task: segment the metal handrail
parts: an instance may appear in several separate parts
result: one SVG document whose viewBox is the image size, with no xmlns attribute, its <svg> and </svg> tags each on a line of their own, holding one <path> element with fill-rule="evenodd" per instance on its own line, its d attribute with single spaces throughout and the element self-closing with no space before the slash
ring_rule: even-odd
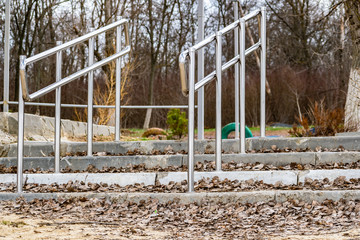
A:
<svg viewBox="0 0 360 240">
<path fill-rule="evenodd" d="M 76 79 L 77 79 L 87 74 L 92 71 L 96 70 L 112 61 L 129 53 L 130 51 L 130 46 L 127 46 L 124 50 L 100 61 L 77 72 L 65 78 L 61 79 L 61 81 L 56 82 L 49 85 L 31 94 L 27 97 L 28 101 L 31 101 L 36 99 L 58 88 L 68 84 Z"/>
<path fill-rule="evenodd" d="M 49 92 L 50 91 L 46 92 L 38 96 L 36 95 L 29 95 L 26 78 L 25 70 L 27 65 L 38 61 L 55 54 L 59 52 L 67 49 L 78 44 L 88 40 L 100 34 L 117 27 L 125 24 L 125 45 L 130 48 L 129 36 L 128 31 L 129 27 L 128 26 L 128 19 L 122 19 L 118 21 L 87 34 L 65 43 L 28 58 L 24 57 L 20 57 L 20 76 L 22 84 L 22 93 L 25 100 L 31 101 Z M 104 64 L 96 67 L 98 68 L 114 60 L 114 59 L 110 57 L 101 61 Z M 91 71 L 91 69 L 80 76 L 74 76 L 73 80 L 86 74 Z M 54 87 L 51 91 L 52 91 L 58 87 Z M 115 58 L 122 57 L 118 56 Z M 77 73 L 70 76 L 77 74 Z"/>
<path fill-rule="evenodd" d="M 188 108 L 188 105 L 125 105 L 120 107 L 123 109 L 171 109 L 175 109 L 177 108 L 184 109 Z M 31 102 L 25 102 L 25 106 L 34 106 L 51 107 L 55 107 L 56 105 L 55 103 L 51 103 Z M 88 106 L 89 105 L 79 104 L 61 104 L 61 107 L 72 108 L 87 108 Z M 93 109 L 94 108 L 113 109 L 117 107 L 114 105 L 93 105 Z M 8 104 L 11 105 L 18 105 L 19 102 L 15 101 L 9 101 Z M 0 105 L 2 105 L 4 101 L 0 101 Z"/>
<path fill-rule="evenodd" d="M 194 45 L 192 48 L 196 51 L 204 47 L 213 41 L 216 40 L 216 35 L 214 34 L 206 38 L 202 41 Z"/>
<path fill-rule="evenodd" d="M 266 61 L 266 7 L 262 8 L 247 15 L 242 18 L 238 19 L 238 8 L 235 7 L 235 21 L 219 31 L 180 54 L 179 59 L 180 77 L 183 95 L 188 96 L 188 152 L 188 192 L 194 191 L 194 129 L 194 120 L 195 92 L 199 91 L 202 87 L 216 79 L 216 132 L 215 153 L 216 171 L 221 171 L 222 144 L 221 135 L 221 112 L 222 72 L 235 65 L 235 88 L 240 87 L 240 92 L 235 89 L 235 100 L 237 100 L 240 96 L 240 152 L 245 154 L 245 57 L 260 48 L 261 52 L 261 98 L 260 102 L 261 106 L 261 136 L 265 138 L 265 99 Z M 216 41 L 216 70 L 206 76 L 195 83 L 195 55 L 196 51 L 204 47 L 214 41 Z M 258 20 L 260 24 L 260 40 L 247 49 L 245 46 L 245 22 L 260 15 L 262 16 Z M 235 29 L 235 56 L 229 61 L 224 64 L 222 62 L 222 36 Z M 238 126 L 239 120 L 238 115 L 239 101 L 235 102 L 236 124 Z M 189 60 L 189 74 L 186 70 L 186 65 Z M 240 37 L 240 51 L 238 51 L 238 43 Z M 234 3 L 239 5 L 239 2 Z M 240 34 L 238 31 L 240 28 Z M 237 127 L 236 132 L 239 128 Z"/>
<path fill-rule="evenodd" d="M 242 18 L 245 22 L 257 16 L 265 9 L 266 12 L 266 8 L 264 6 L 263 8 L 255 10 L 252 12 L 248 14 Z"/>
<path fill-rule="evenodd" d="M 128 25 L 128 20 L 126 19 L 122 19 L 113 23 L 96 30 L 91 32 L 87 34 L 72 40 L 61 45 L 45 51 L 34 56 L 30 57 L 26 59 L 25 64 L 30 64 L 40 60 L 60 51 L 65 50 L 71 47 L 88 40 L 93 37 L 97 36 L 105 32 L 115 28 L 122 25 L 125 25 L 125 43 L 127 47 L 131 43 L 129 42 Z"/>
<path fill-rule="evenodd" d="M 92 156 L 93 132 L 93 87 L 94 71 L 98 69 L 112 61 L 116 60 L 116 81 L 115 114 L 115 141 L 120 141 L 120 106 L 121 59 L 124 55 L 129 54 L 130 50 L 129 32 L 128 20 L 121 19 L 113 23 L 97 30 L 93 30 L 89 33 L 63 44 L 59 41 L 55 47 L 31 57 L 27 58 L 24 55 L 20 56 L 20 71 L 18 113 L 18 151 L 17 188 L 18 192 L 22 192 L 23 184 L 23 164 L 24 142 L 24 124 L 25 114 L 24 109 L 25 105 L 25 101 L 32 101 L 52 91 L 56 90 L 55 101 L 55 136 L 54 140 L 55 160 L 55 173 L 60 173 L 60 152 L 61 130 L 61 87 L 68 84 L 84 75 L 88 75 L 88 103 L 87 108 L 88 112 L 87 121 L 87 152 L 88 156 Z M 26 78 L 26 65 L 39 61 L 56 53 L 56 82 L 49 85 L 29 95 L 28 84 Z M 88 40 L 89 46 L 88 66 L 66 77 L 62 78 L 61 74 L 62 60 L 62 51 L 67 49 Z M 98 35 L 115 28 L 116 28 L 116 53 L 100 61 L 94 63 L 94 47 L 95 39 Z M 122 49 L 121 42 L 121 26 L 124 26 L 125 45 Z M 46 106 L 50 105 L 45 103 Z"/>
<path fill-rule="evenodd" d="M 187 97 L 189 91 L 188 86 L 188 82 L 186 70 L 186 64 L 189 57 L 189 50 L 186 50 L 179 55 L 179 61 L 180 77 L 182 92 L 185 97 Z M 261 10 L 257 10 L 243 17 L 243 18 L 236 21 L 227 26 L 223 29 L 218 31 L 223 35 L 240 26 L 241 21 L 247 21 L 255 17 L 261 13 Z M 206 85 L 215 79 L 215 70 L 196 83 L 195 90 L 197 90 Z M 192 47 L 195 51 L 200 49 L 206 46 L 212 42 L 216 40 L 216 35 L 214 34 L 201 41 Z M 240 62 L 240 56 L 235 56 L 235 57 L 226 63 L 225 63 L 223 67 L 223 71 Z M 261 46 L 260 40 L 259 42 L 245 50 L 245 57 L 256 50 Z"/>
<path fill-rule="evenodd" d="M 182 90 L 182 94 L 186 97 L 188 96 L 188 88 L 187 81 L 186 67 L 185 65 L 187 61 L 188 55 L 188 51 L 184 51 L 184 52 L 180 54 L 179 59 L 180 77 Z"/>
</svg>

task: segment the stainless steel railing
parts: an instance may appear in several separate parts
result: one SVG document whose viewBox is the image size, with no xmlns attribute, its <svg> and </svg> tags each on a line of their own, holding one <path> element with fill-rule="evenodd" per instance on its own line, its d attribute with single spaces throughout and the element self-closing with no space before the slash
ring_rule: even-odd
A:
<svg viewBox="0 0 360 240">
<path fill-rule="evenodd" d="M 56 90 L 55 103 L 55 137 L 54 141 L 55 155 L 55 173 L 60 173 L 60 151 L 61 129 L 61 119 L 60 115 L 61 109 L 61 87 L 75 80 L 84 75 L 88 75 L 88 101 L 87 108 L 88 112 L 87 127 L 87 152 L 88 156 L 92 156 L 93 134 L 93 77 L 94 70 L 98 69 L 112 61 L 116 60 L 116 89 L 115 112 L 115 141 L 120 141 L 120 93 L 121 71 L 121 58 L 130 52 L 129 32 L 128 20 L 124 19 L 119 19 L 118 21 L 63 44 L 57 41 L 57 46 L 53 48 L 28 58 L 25 56 L 20 56 L 20 71 L 18 113 L 18 155 L 17 178 L 17 191 L 22 193 L 23 185 L 23 163 L 24 141 L 24 113 L 25 101 L 32 101 L 52 91 Z M 29 93 L 26 75 L 26 66 L 29 65 L 56 53 L 56 82 L 53 83 L 33 93 Z M 89 49 L 88 66 L 66 77 L 61 77 L 62 52 L 72 46 L 85 42 L 87 40 L 89 44 Z M 95 38 L 100 34 L 116 28 L 116 53 L 98 62 L 94 63 L 94 48 Z M 122 26 L 124 27 L 125 43 L 124 47 L 121 46 L 121 40 Z"/>
<path fill-rule="evenodd" d="M 179 59 L 180 75 L 183 95 L 188 96 L 188 189 L 189 193 L 194 191 L 194 121 L 195 113 L 194 109 L 195 103 L 195 93 L 202 87 L 216 79 L 216 144 L 215 151 L 216 171 L 221 171 L 222 144 L 221 135 L 221 131 L 222 127 L 221 123 L 222 79 L 222 72 L 235 65 L 235 109 L 238 113 L 239 103 L 238 99 L 240 98 L 240 152 L 245 154 L 245 63 L 245 57 L 260 48 L 261 53 L 261 76 L 260 103 L 261 107 L 260 114 L 260 126 L 261 137 L 265 137 L 265 98 L 266 68 L 266 9 L 265 7 L 250 13 L 242 18 L 238 19 L 238 10 L 235 4 L 235 17 L 236 21 L 212 35 L 180 54 Z M 195 55 L 196 51 L 204 47 L 214 41 L 216 41 L 216 48 L 215 52 L 216 56 L 216 69 L 211 73 L 202 79 L 198 79 L 197 83 L 195 83 Z M 246 49 L 245 44 L 245 22 L 256 17 L 260 23 L 260 40 L 252 46 Z M 233 30 L 235 31 L 235 57 L 226 63 L 222 64 L 222 36 Z M 188 64 L 189 72 L 187 77 L 186 64 Z M 238 46 L 241 49 L 238 51 Z"/>
</svg>

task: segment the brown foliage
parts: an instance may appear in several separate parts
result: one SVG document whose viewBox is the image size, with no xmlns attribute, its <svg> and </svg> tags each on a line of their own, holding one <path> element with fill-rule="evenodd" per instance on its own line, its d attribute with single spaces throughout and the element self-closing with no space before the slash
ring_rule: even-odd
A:
<svg viewBox="0 0 360 240">
<path fill-rule="evenodd" d="M 315 105 L 311 106 L 307 114 L 309 118 L 302 116 L 297 117 L 298 122 L 302 125 L 302 128 L 298 128 L 295 124 L 289 132 L 292 135 L 297 137 L 308 136 L 334 136 L 336 133 L 344 131 L 344 110 L 339 108 L 333 109 L 327 109 L 324 104 L 323 99 L 319 102 L 315 101 Z M 309 119 L 315 127 L 310 129 Z"/>
<path fill-rule="evenodd" d="M 109 72 L 110 76 L 105 75 L 105 84 L 96 83 L 96 88 L 94 91 L 94 105 L 115 105 L 116 95 L 116 65 L 114 61 L 109 64 Z M 128 95 L 128 90 L 130 86 L 130 73 L 133 69 L 137 61 L 133 61 L 133 62 L 126 64 L 122 70 L 121 79 L 121 87 L 120 91 L 121 99 L 121 105 L 126 105 L 130 98 L 126 95 Z M 115 113 L 115 109 L 103 108 L 98 108 L 94 113 L 95 122 L 100 125 L 107 125 Z M 76 107 L 74 110 L 75 117 L 77 121 L 87 121 L 87 110 L 78 110 Z M 124 114 L 122 111 L 121 118 Z M 127 100 L 124 102 L 125 98 Z"/>
</svg>

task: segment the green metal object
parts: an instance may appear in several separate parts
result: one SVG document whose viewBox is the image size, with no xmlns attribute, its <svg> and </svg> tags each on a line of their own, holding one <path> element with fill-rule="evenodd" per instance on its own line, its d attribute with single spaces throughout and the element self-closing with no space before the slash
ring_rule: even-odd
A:
<svg viewBox="0 0 360 240">
<path fill-rule="evenodd" d="M 234 131 L 235 131 L 235 126 L 236 126 L 234 122 L 228 124 L 222 128 L 222 139 L 227 139 L 229 134 Z M 249 138 L 253 137 L 253 136 L 250 129 L 246 126 L 245 127 L 245 138 Z M 240 126 L 239 127 L 240 129 Z"/>
</svg>

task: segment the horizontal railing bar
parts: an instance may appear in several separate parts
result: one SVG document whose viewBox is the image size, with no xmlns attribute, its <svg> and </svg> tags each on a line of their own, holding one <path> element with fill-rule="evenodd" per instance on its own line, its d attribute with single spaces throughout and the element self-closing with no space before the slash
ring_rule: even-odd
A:
<svg viewBox="0 0 360 240">
<path fill-rule="evenodd" d="M 216 39 L 216 36 L 217 35 L 213 34 L 202 41 L 198 43 L 193 46 L 194 50 L 198 50 L 207 45 Z"/>
<path fill-rule="evenodd" d="M 85 75 L 91 71 L 95 70 L 120 57 L 130 52 L 130 46 L 127 46 L 124 50 L 100 61 L 95 63 L 94 64 L 83 69 L 69 76 L 64 78 L 59 81 L 49 85 L 46 87 L 34 93 L 30 94 L 29 99 L 32 100 L 36 99 L 56 89 L 57 88 L 65 85 L 80 77 Z"/>
<path fill-rule="evenodd" d="M 226 70 L 232 66 L 239 62 L 240 57 L 239 55 L 235 57 L 229 61 L 225 63 L 222 67 L 222 71 L 225 71 Z"/>
<path fill-rule="evenodd" d="M 219 31 L 219 33 L 220 31 L 222 35 L 225 34 L 230 31 L 236 29 L 234 28 L 239 27 L 240 21 L 241 20 L 238 20 L 234 22 L 224 28 Z"/>
<path fill-rule="evenodd" d="M 185 109 L 189 107 L 186 105 L 155 105 L 151 106 L 145 105 L 124 105 L 126 106 L 121 106 L 121 108 L 126 109 L 169 109 L 178 108 Z M 29 102 L 25 102 L 25 105 L 32 106 L 40 106 L 51 107 L 55 107 L 55 103 L 45 103 Z M 86 108 L 88 107 L 88 105 L 78 104 L 61 104 L 61 107 L 65 107 Z M 106 108 L 111 109 L 115 108 L 115 105 L 93 105 L 94 108 Z M 9 101 L 9 105 L 16 105 L 19 103 L 16 101 Z"/>
<path fill-rule="evenodd" d="M 65 43 L 61 45 L 48 50 L 28 58 L 25 60 L 25 64 L 29 64 L 37 61 L 47 57 L 59 51 L 64 50 L 75 45 L 85 41 L 89 39 L 116 27 L 123 24 L 127 23 L 128 21 L 127 19 L 123 19 L 119 21 L 118 21 L 106 26 L 87 34 Z"/>
<path fill-rule="evenodd" d="M 258 42 L 252 46 L 245 50 L 245 56 L 246 56 L 258 49 L 261 45 L 261 42 L 260 41 Z"/>
<path fill-rule="evenodd" d="M 262 10 L 257 9 L 259 10 L 256 10 L 248 14 L 242 18 L 243 20 L 247 21 L 255 17 L 262 12 L 260 11 Z"/>
<path fill-rule="evenodd" d="M 200 81 L 198 81 L 195 85 L 195 92 L 201 88 L 202 87 L 206 85 L 212 81 L 212 79 L 213 81 L 216 75 L 214 70 L 213 72 L 208 75 Z"/>
<path fill-rule="evenodd" d="M 214 79 L 216 75 L 215 71 L 212 72 L 200 81 L 198 81 L 195 85 L 195 91 L 196 91 L 202 87 L 209 83 Z M 239 61 L 240 57 L 239 55 L 229 61 L 225 63 L 222 67 L 222 71 L 224 71 L 226 70 L 237 63 Z"/>
</svg>

